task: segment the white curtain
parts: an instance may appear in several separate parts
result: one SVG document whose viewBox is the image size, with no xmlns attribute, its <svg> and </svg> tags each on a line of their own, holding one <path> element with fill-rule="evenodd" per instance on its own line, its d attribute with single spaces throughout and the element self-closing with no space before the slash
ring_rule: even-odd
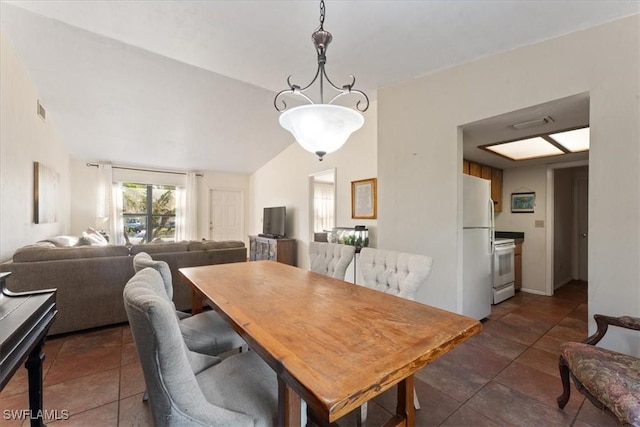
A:
<svg viewBox="0 0 640 427">
<path fill-rule="evenodd" d="M 111 209 L 109 216 L 110 220 L 110 228 L 109 232 L 110 236 L 110 241 L 115 245 L 121 245 L 125 244 L 123 210 L 123 188 L 121 182 L 114 182 L 111 187 L 112 200 Z"/>
<path fill-rule="evenodd" d="M 96 217 L 97 225 L 100 221 L 105 222 L 110 216 L 112 201 L 112 193 L 111 189 L 113 180 L 112 166 L 109 164 L 98 164 L 98 183 L 97 194 Z"/>
<path fill-rule="evenodd" d="M 197 177 L 195 173 L 186 173 L 185 187 L 177 187 L 176 192 L 176 241 L 189 240 L 194 240 L 198 239 L 197 221 Z"/>
<path fill-rule="evenodd" d="M 113 183 L 113 172 L 112 165 L 108 164 L 98 164 L 98 181 L 96 199 L 96 217 L 95 228 L 108 232 L 110 244 L 123 244 L 122 196 L 122 192 L 117 189 L 121 187 Z"/>
</svg>

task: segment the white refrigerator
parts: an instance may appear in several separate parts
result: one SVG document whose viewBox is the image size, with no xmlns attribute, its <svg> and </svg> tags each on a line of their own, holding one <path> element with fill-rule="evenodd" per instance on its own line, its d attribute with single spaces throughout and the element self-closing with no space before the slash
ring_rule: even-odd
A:
<svg viewBox="0 0 640 427">
<path fill-rule="evenodd" d="M 468 175 L 463 175 L 463 284 L 461 296 L 462 302 L 462 314 L 480 320 L 490 315 L 492 299 L 492 264 L 494 237 L 494 221 L 493 204 L 491 197 L 490 181 Z"/>
</svg>

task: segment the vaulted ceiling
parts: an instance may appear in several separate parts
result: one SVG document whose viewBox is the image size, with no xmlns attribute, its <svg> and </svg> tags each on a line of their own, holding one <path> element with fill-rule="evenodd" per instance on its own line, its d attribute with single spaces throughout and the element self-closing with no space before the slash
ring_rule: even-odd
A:
<svg viewBox="0 0 640 427">
<path fill-rule="evenodd" d="M 0 30 L 21 58 L 42 102 L 74 158 L 162 168 L 252 173 L 293 142 L 291 135 L 279 127 L 273 103 L 274 94 L 286 87 L 286 78 L 291 74 L 293 83 L 308 84 L 315 71 L 315 52 L 309 36 L 318 27 L 319 1 L 74 1 L 2 1 L 0 8 Z M 375 101 L 377 89 L 483 57 L 535 43 L 640 12 L 639 1 L 529 1 L 525 0 L 485 1 L 326 1 L 325 29 L 335 37 L 328 51 L 327 73 L 338 84 L 346 83 L 352 73 L 357 79 L 355 87 L 363 90 Z"/>
</svg>

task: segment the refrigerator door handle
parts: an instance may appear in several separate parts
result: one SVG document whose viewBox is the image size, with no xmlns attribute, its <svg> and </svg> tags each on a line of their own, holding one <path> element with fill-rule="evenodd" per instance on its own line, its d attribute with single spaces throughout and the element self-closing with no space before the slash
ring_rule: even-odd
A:
<svg viewBox="0 0 640 427">
<path fill-rule="evenodd" d="M 490 220 L 489 234 L 490 234 L 489 238 L 490 244 L 490 254 L 492 255 L 494 254 L 495 242 L 495 225 L 494 206 L 493 202 L 490 198 L 489 200 Z"/>
</svg>

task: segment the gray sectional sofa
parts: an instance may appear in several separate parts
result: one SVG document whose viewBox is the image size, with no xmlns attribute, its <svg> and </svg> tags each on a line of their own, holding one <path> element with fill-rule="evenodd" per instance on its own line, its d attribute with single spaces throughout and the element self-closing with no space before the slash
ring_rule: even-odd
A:
<svg viewBox="0 0 640 427">
<path fill-rule="evenodd" d="M 167 261 L 173 274 L 174 298 L 177 309 L 188 311 L 191 307 L 191 290 L 180 278 L 178 269 L 184 267 L 247 261 L 247 252 L 243 241 L 190 241 L 186 242 L 134 245 L 130 247 L 122 246 L 97 246 L 57 247 L 51 243 L 44 242 L 21 248 L 14 253 L 12 261 L 0 264 L 0 272 L 11 272 L 6 285 L 11 291 L 20 292 L 52 288 L 57 288 L 57 300 L 58 314 L 49 333 L 53 335 L 119 323 L 127 321 L 123 300 L 123 290 L 126 283 L 134 274 L 132 258 L 136 253 L 147 252 L 156 260 Z"/>
</svg>

